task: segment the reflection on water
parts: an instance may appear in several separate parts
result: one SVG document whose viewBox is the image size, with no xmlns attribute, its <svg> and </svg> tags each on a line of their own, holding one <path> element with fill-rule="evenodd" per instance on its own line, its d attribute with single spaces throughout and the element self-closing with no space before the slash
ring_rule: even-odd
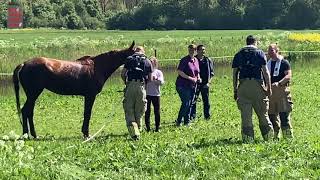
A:
<svg viewBox="0 0 320 180">
<path fill-rule="evenodd" d="M 14 92 L 12 80 L 12 76 L 6 76 L 8 75 L 4 76 L 3 75 L 1 76 L 0 74 L 0 96 L 5 95 L 10 95 L 12 94 L 13 96 Z"/>
<path fill-rule="evenodd" d="M 14 95 L 14 91 L 12 81 L 12 76 L 1 76 L 0 74 L 0 96 L 10 96 Z M 230 64 L 216 64 L 215 69 L 215 75 L 216 77 L 225 76 L 232 76 L 232 69 Z M 292 63 L 292 67 L 293 69 L 298 68 L 308 68 L 319 67 L 320 65 L 320 59 L 305 62 L 298 62 Z M 176 66 L 172 66 L 170 67 L 162 68 L 161 70 L 163 71 L 165 78 L 166 81 L 173 81 L 177 78 Z M 120 78 L 120 71 L 116 71 L 107 81 L 107 84 L 114 84 L 112 83 L 118 84 L 123 82 Z"/>
</svg>

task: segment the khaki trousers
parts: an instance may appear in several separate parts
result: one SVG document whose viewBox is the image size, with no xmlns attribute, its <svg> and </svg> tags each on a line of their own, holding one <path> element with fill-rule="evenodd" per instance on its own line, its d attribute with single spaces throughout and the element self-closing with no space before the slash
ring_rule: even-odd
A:
<svg viewBox="0 0 320 180">
<path fill-rule="evenodd" d="M 146 110 L 146 104 L 147 102 L 146 97 L 146 93 L 144 85 L 144 83 L 137 81 L 130 81 L 128 82 L 127 82 L 124 96 L 123 105 L 124 110 L 125 114 L 126 123 L 129 133 L 130 137 L 139 137 L 140 135 L 141 121 L 142 117 Z"/>
<path fill-rule="evenodd" d="M 293 131 L 290 118 L 290 112 L 292 111 L 293 105 L 290 92 L 290 88 L 287 86 L 272 86 L 272 96 L 270 96 L 270 102 L 269 109 L 268 113 L 271 121 L 272 122 L 275 134 L 275 138 L 277 139 L 281 138 L 279 132 L 281 128 L 283 136 L 285 138 L 292 138 L 293 136 Z"/>
<path fill-rule="evenodd" d="M 252 116 L 252 108 L 255 112 L 259 120 L 259 127 L 264 140 L 268 140 L 274 137 L 272 124 L 269 119 L 268 115 L 268 111 L 269 101 L 265 91 L 260 82 L 254 79 L 244 79 L 240 81 L 238 92 L 238 97 L 237 104 L 241 114 L 242 125 L 241 123 L 242 131 L 242 137 L 243 141 L 250 141 L 254 140 L 254 132 Z"/>
</svg>

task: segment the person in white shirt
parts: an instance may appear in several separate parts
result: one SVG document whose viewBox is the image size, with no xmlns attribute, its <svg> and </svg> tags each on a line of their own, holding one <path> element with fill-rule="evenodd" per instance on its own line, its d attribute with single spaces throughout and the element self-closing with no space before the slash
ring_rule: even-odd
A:
<svg viewBox="0 0 320 180">
<path fill-rule="evenodd" d="M 151 81 L 148 81 L 146 85 L 147 105 L 147 109 L 145 113 L 145 120 L 146 130 L 149 132 L 151 130 L 150 125 L 150 119 L 151 103 L 152 103 L 154 108 L 155 122 L 155 131 L 159 133 L 160 125 L 160 97 L 161 93 L 160 90 L 160 86 L 164 84 L 164 80 L 163 73 L 158 68 L 158 61 L 156 57 L 151 57 L 150 60 L 154 70 L 152 73 Z"/>
</svg>

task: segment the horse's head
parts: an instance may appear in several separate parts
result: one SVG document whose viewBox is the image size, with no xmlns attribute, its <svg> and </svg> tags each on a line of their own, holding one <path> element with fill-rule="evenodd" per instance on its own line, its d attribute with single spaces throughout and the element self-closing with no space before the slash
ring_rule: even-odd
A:
<svg viewBox="0 0 320 180">
<path fill-rule="evenodd" d="M 128 56 L 130 56 L 135 53 L 135 50 L 134 45 L 135 47 L 135 42 L 133 41 L 130 47 L 125 49 L 119 50 L 113 50 L 96 56 L 92 58 L 95 61 L 93 62 L 97 62 L 101 65 L 105 64 L 109 64 L 111 62 L 115 65 L 119 65 L 119 66 L 125 63 Z"/>
<path fill-rule="evenodd" d="M 135 47 L 134 49 L 135 43 L 134 41 L 133 41 L 130 47 L 125 49 L 119 50 L 113 50 L 96 56 L 91 58 L 95 67 L 94 70 L 95 68 L 96 73 L 99 72 L 108 78 L 115 70 L 126 62 L 127 58 L 135 53 Z"/>
<path fill-rule="evenodd" d="M 135 43 L 135 41 L 133 41 L 131 45 L 128 49 L 125 49 L 121 51 L 119 51 L 123 53 L 119 53 L 124 57 L 120 59 L 124 61 L 122 63 L 124 64 L 126 61 L 128 56 L 130 56 L 134 54 L 135 52 L 135 47 L 134 49 Z"/>
</svg>

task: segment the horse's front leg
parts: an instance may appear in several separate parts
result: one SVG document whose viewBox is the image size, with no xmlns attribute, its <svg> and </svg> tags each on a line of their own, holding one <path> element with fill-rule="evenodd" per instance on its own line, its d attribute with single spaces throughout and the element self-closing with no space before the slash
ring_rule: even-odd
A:
<svg viewBox="0 0 320 180">
<path fill-rule="evenodd" d="M 95 95 L 93 96 L 85 96 L 84 111 L 84 118 L 83 122 L 82 131 L 84 138 L 88 138 L 89 136 L 89 125 L 92 109 L 92 107 L 94 103 L 96 97 Z"/>
</svg>

